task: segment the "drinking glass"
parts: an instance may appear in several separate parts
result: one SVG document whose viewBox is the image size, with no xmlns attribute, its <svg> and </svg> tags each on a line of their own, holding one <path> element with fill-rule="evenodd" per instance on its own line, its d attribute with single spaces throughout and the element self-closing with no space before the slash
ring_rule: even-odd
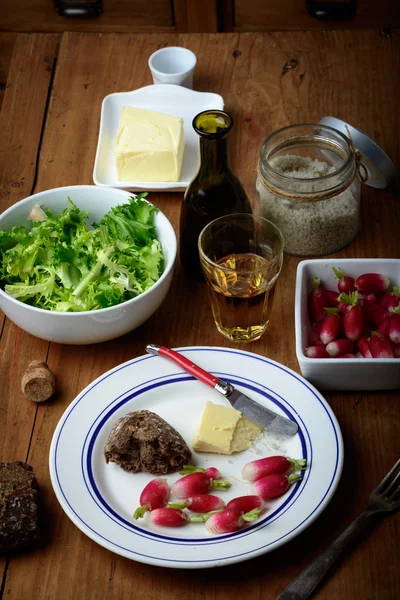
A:
<svg viewBox="0 0 400 600">
<path fill-rule="evenodd" d="M 199 236 L 198 243 L 201 267 L 207 282 L 214 321 L 219 332 L 233 342 L 250 342 L 260 338 L 268 326 L 273 302 L 274 287 L 282 267 L 284 246 L 283 236 L 279 228 L 265 218 L 244 213 L 227 215 L 216 219 L 204 227 Z"/>
</svg>

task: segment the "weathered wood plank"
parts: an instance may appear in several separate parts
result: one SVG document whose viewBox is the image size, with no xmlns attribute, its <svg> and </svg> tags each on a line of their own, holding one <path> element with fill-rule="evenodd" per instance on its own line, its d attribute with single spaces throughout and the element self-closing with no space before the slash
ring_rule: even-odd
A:
<svg viewBox="0 0 400 600">
<path fill-rule="evenodd" d="M 2 143 L 0 149 L 0 212 L 31 193 L 34 183 L 37 159 L 49 85 L 57 49 L 58 35 L 28 35 L 0 34 L 0 67 L 1 81 L 6 83 L 0 119 L 0 128 L 2 132 Z M 20 388 L 21 377 L 29 361 L 35 358 L 45 359 L 48 347 L 47 343 L 34 338 L 23 332 L 8 321 L 5 323 L 4 315 L 0 310 L 0 380 L 1 384 L 0 403 L 0 460 L 23 460 L 27 458 L 33 425 L 36 413 L 36 405 L 23 397 Z M 6 564 L 5 557 L 0 558 L 0 573 L 3 573 Z"/>
<path fill-rule="evenodd" d="M 7 78 L 13 50 L 14 45 L 17 35 L 16 33 L 2 33 L 0 36 L 0 112 L 2 104 L 6 86 Z"/>
<path fill-rule="evenodd" d="M 35 182 L 36 166 L 47 99 L 47 95 L 58 45 L 58 35 L 28 34 L 20 34 L 16 40 L 11 61 L 3 107 L 0 116 L 0 125 L 2 132 L 2 144 L 0 150 L 0 205 L 2 211 L 19 200 L 31 194 Z M 20 392 L 20 380 L 28 361 L 37 358 L 45 359 L 48 344 L 23 332 L 8 321 L 1 334 L 1 346 L 3 359 L 0 364 L 0 379 L 2 383 L 2 392 L 0 396 L 0 408 L 2 415 L 0 422 L 1 455 L 3 460 L 25 459 L 28 451 L 32 427 L 37 407 L 23 398 Z"/>
<path fill-rule="evenodd" d="M 231 162 L 252 196 L 258 150 L 263 139 L 273 130 L 290 123 L 317 120 L 325 114 L 335 114 L 368 131 L 398 163 L 398 146 L 392 135 L 399 123 L 394 103 L 399 93 L 399 81 L 390 75 L 398 66 L 391 41 L 372 32 L 309 32 L 284 34 L 206 35 L 119 35 L 67 34 L 63 37 L 41 149 L 36 190 L 75 183 L 90 183 L 97 140 L 101 100 L 108 93 L 138 88 L 151 82 L 146 62 L 151 52 L 167 43 L 187 46 L 199 56 L 194 88 L 221 93 L 236 122 L 230 141 Z M 398 393 L 357 394 L 331 393 L 326 395 L 342 426 L 346 451 L 345 471 L 334 499 L 321 517 L 299 537 L 273 553 L 239 566 L 207 571 L 171 571 L 138 564 L 113 555 L 86 538 L 65 516 L 52 493 L 48 471 L 48 453 L 53 431 L 60 416 L 79 391 L 100 374 L 123 361 L 144 353 L 145 343 L 152 342 L 171 346 L 200 345 L 231 346 L 214 329 L 204 284 L 187 281 L 178 265 L 169 296 L 154 316 L 140 328 L 118 340 L 90 347 L 51 345 L 48 361 L 60 384 L 55 401 L 38 407 L 29 458 L 38 474 L 49 524 L 48 543 L 34 554 L 13 559 L 7 571 L 5 595 L 12 600 L 28 597 L 38 600 L 44 598 L 77 599 L 132 598 L 132 580 L 137 600 L 201 600 L 214 597 L 223 600 L 244 596 L 250 600 L 270 600 L 363 509 L 369 493 L 396 458 L 399 431 L 397 424 Z M 397 570 L 399 519 L 393 516 L 370 533 L 322 587 L 318 599 L 358 598 L 395 600 L 400 582 Z M 363 189 L 363 220 L 360 235 L 348 248 L 334 256 L 395 256 L 398 249 L 399 206 L 392 194 Z M 296 269 L 299 259 L 288 256 L 278 284 L 270 331 L 259 341 L 245 348 L 282 362 L 298 371 L 294 350 L 293 300 Z M 182 194 L 150 194 L 149 198 L 160 207 L 177 229 Z M 283 75 L 284 64 L 295 57 L 299 66 Z M 70 573 L 68 587 L 62 574 Z"/>
</svg>

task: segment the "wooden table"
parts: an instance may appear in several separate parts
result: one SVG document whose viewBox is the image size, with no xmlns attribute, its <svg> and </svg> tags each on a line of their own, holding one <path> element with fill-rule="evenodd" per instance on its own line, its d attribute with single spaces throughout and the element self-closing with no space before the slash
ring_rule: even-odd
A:
<svg viewBox="0 0 400 600">
<path fill-rule="evenodd" d="M 258 152 L 262 140 L 273 130 L 293 123 L 316 122 L 324 115 L 335 115 L 366 131 L 399 164 L 399 32 L 382 36 L 376 31 L 353 32 L 319 32 L 208 35 L 134 34 L 17 34 L 1 114 L 0 202 L 2 210 L 34 192 L 70 184 L 91 184 L 102 98 L 110 93 L 135 89 L 151 83 L 146 61 L 153 50 L 166 45 L 186 45 L 198 56 L 195 89 L 221 93 L 236 122 L 230 143 L 232 165 L 252 196 Z M 34 466 L 40 485 L 47 521 L 44 545 L 35 552 L 0 559 L 2 581 L 0 596 L 12 600 L 39 599 L 82 599 L 189 600 L 245 598 L 249 600 L 272 600 L 365 506 L 369 494 L 399 455 L 398 392 L 326 393 L 326 398 L 340 421 L 345 445 L 344 473 L 336 494 L 325 512 L 302 534 L 278 550 L 248 562 L 214 570 L 182 571 L 147 566 L 118 556 L 97 545 L 77 529 L 60 508 L 50 485 L 48 462 L 49 446 L 56 424 L 71 401 L 92 380 L 119 363 L 143 354 L 147 342 L 160 343 L 173 347 L 192 345 L 231 346 L 215 331 L 203 283 L 188 282 L 178 264 L 170 293 L 158 312 L 141 327 L 122 338 L 99 345 L 78 347 L 51 344 L 26 334 L 7 319 L 1 320 L 0 460 L 25 460 Z M 400 597 L 399 516 L 391 516 L 371 528 L 315 595 L 322 600 L 394 600 Z M 393 190 L 379 192 L 364 186 L 361 234 L 336 257 L 400 257 L 400 204 Z M 270 331 L 246 349 L 276 360 L 299 372 L 295 355 L 293 306 L 295 274 L 299 259 L 287 256 L 277 287 Z M 37 406 L 20 393 L 21 376 L 30 360 L 46 360 L 58 379 L 58 391 L 53 401 Z M 177 228 L 182 193 L 159 194 L 149 195 Z"/>
</svg>

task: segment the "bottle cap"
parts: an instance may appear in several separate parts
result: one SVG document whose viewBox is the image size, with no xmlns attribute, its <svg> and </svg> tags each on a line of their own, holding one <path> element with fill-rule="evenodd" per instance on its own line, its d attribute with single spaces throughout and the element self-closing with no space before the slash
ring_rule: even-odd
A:
<svg viewBox="0 0 400 600">
<path fill-rule="evenodd" d="M 323 117 L 318 123 L 329 126 L 341 132 L 347 137 L 351 136 L 354 147 L 362 153 L 362 161 L 366 168 L 368 173 L 367 185 L 374 188 L 383 189 L 387 187 L 391 181 L 395 177 L 396 171 L 393 163 L 384 151 L 364 132 L 340 119 L 333 117 Z"/>
</svg>

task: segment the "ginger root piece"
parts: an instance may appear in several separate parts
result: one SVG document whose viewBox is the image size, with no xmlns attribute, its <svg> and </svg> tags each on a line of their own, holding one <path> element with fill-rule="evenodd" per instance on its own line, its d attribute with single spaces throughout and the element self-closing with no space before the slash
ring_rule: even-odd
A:
<svg viewBox="0 0 400 600">
<path fill-rule="evenodd" d="M 21 382 L 21 388 L 24 395 L 35 402 L 42 402 L 47 400 L 55 393 L 55 377 L 54 375 L 45 362 L 34 360 L 29 364 Z"/>
</svg>

